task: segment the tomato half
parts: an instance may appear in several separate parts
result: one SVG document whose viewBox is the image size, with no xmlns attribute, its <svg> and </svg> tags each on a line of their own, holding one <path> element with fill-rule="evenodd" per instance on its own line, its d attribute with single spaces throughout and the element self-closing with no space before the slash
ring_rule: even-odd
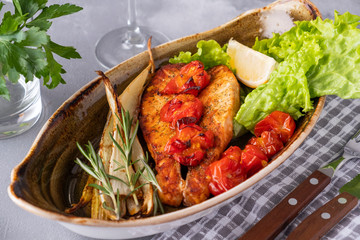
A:
<svg viewBox="0 0 360 240">
<path fill-rule="evenodd" d="M 197 96 L 201 90 L 207 86 L 210 82 L 210 76 L 204 69 L 204 65 L 199 61 L 193 61 L 183 66 L 180 70 L 180 74 L 171 79 L 162 92 L 164 94 L 177 94 L 182 93 L 191 94 Z"/>
<path fill-rule="evenodd" d="M 251 176 L 266 166 L 267 166 L 268 160 L 268 159 L 264 153 L 263 153 L 259 147 L 252 145 L 248 144 L 242 152 L 241 159 L 241 163 L 244 167 L 247 173 L 247 177 Z"/>
<path fill-rule="evenodd" d="M 242 182 L 246 179 L 246 173 L 244 168 L 239 161 L 232 159 L 228 157 L 223 158 L 214 162 L 209 165 L 206 171 L 207 179 L 209 179 L 209 188 L 210 192 L 214 195 L 218 195 L 236 186 Z"/>
<path fill-rule="evenodd" d="M 255 136 L 259 137 L 263 131 L 273 131 L 277 134 L 279 135 L 280 139 L 283 143 L 285 143 L 290 139 L 293 134 L 296 127 L 296 124 L 292 117 L 287 113 L 286 113 L 279 111 L 274 111 L 269 115 L 255 125 L 254 132 Z"/>
<path fill-rule="evenodd" d="M 265 155 L 269 158 L 273 156 L 282 149 L 284 145 L 277 134 L 275 132 L 271 131 L 263 131 L 260 137 L 253 137 L 249 140 L 249 144 L 259 147 Z"/>
<path fill-rule="evenodd" d="M 172 128 L 176 128 L 177 124 L 182 124 L 197 123 L 200 119 L 202 115 L 203 111 L 203 105 L 201 101 L 193 95 L 187 94 L 181 94 L 166 103 L 163 107 L 160 112 L 160 120 L 166 122 L 170 122 Z"/>
</svg>

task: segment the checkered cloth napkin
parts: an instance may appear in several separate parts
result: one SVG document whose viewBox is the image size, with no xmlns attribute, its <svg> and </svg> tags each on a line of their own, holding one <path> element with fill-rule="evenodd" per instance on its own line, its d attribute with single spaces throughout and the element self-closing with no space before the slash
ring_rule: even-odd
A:
<svg viewBox="0 0 360 240">
<path fill-rule="evenodd" d="M 323 110 L 319 119 L 311 133 L 304 142 L 284 163 L 263 179 L 247 190 L 240 194 L 236 199 L 207 216 L 175 229 L 153 236 L 153 240 L 170 239 L 237 239 L 253 226 L 309 175 L 322 165 L 336 159 L 342 152 L 342 148 L 351 137 L 360 127 L 360 99 L 352 100 L 345 100 L 332 96 L 328 96 Z M 360 158 L 348 162 L 336 172 L 331 182 L 297 217 L 285 230 L 278 235 L 277 239 L 284 239 L 301 221 L 318 208 L 338 194 L 338 190 L 346 183 L 360 173 Z M 323 239 L 360 239 L 360 210 L 357 206 L 331 230 L 327 234 Z"/>
</svg>

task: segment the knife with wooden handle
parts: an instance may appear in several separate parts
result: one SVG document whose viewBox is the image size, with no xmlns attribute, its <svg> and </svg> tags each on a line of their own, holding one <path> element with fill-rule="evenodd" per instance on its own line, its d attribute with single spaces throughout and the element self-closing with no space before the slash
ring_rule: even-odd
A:
<svg viewBox="0 0 360 240">
<path fill-rule="evenodd" d="M 297 216 L 299 212 L 313 200 L 326 186 L 330 183 L 331 177 L 327 175 L 328 171 L 320 172 L 324 169 L 319 169 L 314 172 L 291 192 L 288 196 L 284 199 L 264 217 L 254 226 L 239 239 L 242 240 L 252 240 L 257 239 L 262 240 L 269 239 L 273 239 Z"/>
<path fill-rule="evenodd" d="M 309 216 L 295 228 L 295 230 L 291 232 L 287 239 L 288 240 L 296 240 L 300 239 L 315 240 L 320 239 L 324 235 L 344 217 L 356 206 L 358 202 L 358 198 L 346 192 L 343 192 L 337 196 L 321 207 Z"/>
<path fill-rule="evenodd" d="M 329 231 L 333 227 L 354 208 L 357 204 L 360 197 L 360 175 L 358 175 L 340 189 L 340 194 L 334 198 L 318 209 L 310 215 L 295 228 L 290 234 L 287 239 L 290 240 L 304 239 L 311 240 L 319 239 Z"/>
</svg>

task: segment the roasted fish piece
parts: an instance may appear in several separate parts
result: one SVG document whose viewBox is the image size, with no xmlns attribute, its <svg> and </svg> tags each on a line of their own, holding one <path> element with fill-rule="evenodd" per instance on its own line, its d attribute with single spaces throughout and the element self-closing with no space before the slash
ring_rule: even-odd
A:
<svg viewBox="0 0 360 240">
<path fill-rule="evenodd" d="M 189 167 L 186 179 L 186 184 L 184 192 L 184 205 L 189 206 L 199 203 L 207 199 L 210 194 L 208 187 L 208 180 L 206 179 L 205 170 L 209 164 L 219 159 L 220 156 L 227 146 L 232 138 L 233 132 L 233 119 L 240 106 L 240 86 L 234 74 L 225 66 L 216 66 L 209 70 L 209 74 L 211 75 L 211 82 L 198 96 L 204 107 L 204 113 L 200 122 L 200 126 L 208 130 L 212 130 L 215 137 L 214 139 L 215 143 L 213 148 L 208 149 L 204 160 L 197 167 Z"/>
<path fill-rule="evenodd" d="M 191 205 L 202 202 L 209 197 L 208 182 L 205 176 L 206 167 L 212 162 L 218 159 L 232 138 L 232 134 L 233 124 L 232 120 L 239 107 L 239 93 L 240 87 L 233 73 L 225 66 L 218 66 L 213 68 L 208 72 L 211 76 L 211 82 L 198 96 L 204 106 L 204 113 L 199 125 L 205 129 L 210 129 L 214 132 L 215 138 L 215 144 L 213 148 L 208 149 L 206 156 L 202 163 L 196 167 L 190 167 L 185 181 L 181 176 L 181 165 L 170 156 L 163 151 L 167 143 L 175 134 L 175 129 L 171 128 L 170 123 L 166 122 L 160 120 L 160 111 L 164 105 L 176 96 L 172 94 L 162 94 L 161 92 L 170 80 L 179 73 L 180 69 L 183 65 L 179 64 L 162 66 L 157 72 L 143 95 L 141 107 L 140 124 L 144 137 L 150 152 L 156 163 L 157 179 L 162 190 L 159 194 L 162 202 L 172 206 L 179 206 L 183 201 L 185 205 Z"/>
<path fill-rule="evenodd" d="M 168 156 L 164 152 L 164 148 L 170 138 L 175 135 L 175 130 L 170 128 L 169 122 L 160 121 L 160 112 L 162 108 L 167 102 L 175 97 L 175 95 L 168 95 L 160 94 L 160 92 L 173 77 L 179 74 L 179 70 L 184 65 L 180 64 L 173 65 L 165 65 L 158 70 L 152 80 L 149 84 L 143 95 L 139 118 L 142 131 L 149 150 L 156 164 L 157 180 L 163 192 L 159 192 L 159 196 L 162 202 L 168 205 L 174 206 L 178 206 L 182 203 L 183 197 L 182 193 L 185 185 L 185 183 L 181 176 L 180 168 L 180 164 Z"/>
</svg>

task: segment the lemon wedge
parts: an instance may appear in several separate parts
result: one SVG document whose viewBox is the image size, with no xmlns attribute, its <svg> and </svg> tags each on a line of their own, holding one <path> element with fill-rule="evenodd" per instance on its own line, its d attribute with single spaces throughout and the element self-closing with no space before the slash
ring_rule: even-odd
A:
<svg viewBox="0 0 360 240">
<path fill-rule="evenodd" d="M 275 59 L 272 58 L 242 44 L 235 40 L 230 39 L 228 44 L 227 53 L 231 57 L 230 64 L 236 71 L 236 75 L 240 81 L 248 87 L 255 88 L 262 84 L 266 83 L 269 79 L 271 72 L 276 68 L 278 64 Z"/>
</svg>

